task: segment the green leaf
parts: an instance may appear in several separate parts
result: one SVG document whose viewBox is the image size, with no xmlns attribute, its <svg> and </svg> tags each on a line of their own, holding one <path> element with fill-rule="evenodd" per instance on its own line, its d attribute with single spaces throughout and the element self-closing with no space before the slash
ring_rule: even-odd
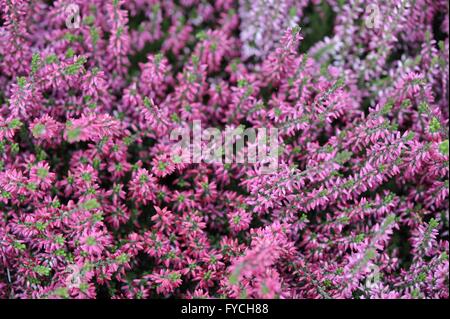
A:
<svg viewBox="0 0 450 319">
<path fill-rule="evenodd" d="M 11 129 L 15 129 L 20 127 L 21 125 L 22 127 L 22 122 L 18 119 L 13 119 L 9 122 L 8 127 Z"/>
<path fill-rule="evenodd" d="M 36 52 L 35 54 L 34 52 L 32 59 L 31 69 L 32 74 L 35 74 L 38 70 L 40 66 L 41 62 L 40 54 Z"/>
<path fill-rule="evenodd" d="M 433 117 L 429 125 L 429 129 L 431 133 L 435 133 L 439 131 L 441 127 L 439 120 L 435 117 Z"/>
<path fill-rule="evenodd" d="M 17 80 L 17 82 L 20 88 L 24 88 L 26 84 L 26 82 L 27 82 L 25 77 L 21 76 L 23 77 L 18 77 Z"/>
<path fill-rule="evenodd" d="M 91 210 L 99 208 L 100 206 L 99 201 L 98 203 L 97 199 L 93 198 L 86 201 L 82 204 L 82 207 L 87 210 Z"/>
<path fill-rule="evenodd" d="M 343 151 L 336 154 L 335 161 L 339 164 L 343 164 L 349 160 L 352 157 L 353 153 L 348 151 Z"/>
<path fill-rule="evenodd" d="M 79 137 L 81 133 L 81 128 L 77 127 L 75 128 L 69 129 L 67 132 L 67 138 L 69 142 L 73 142 L 77 140 L 78 140 Z"/>
<path fill-rule="evenodd" d="M 385 115 L 389 114 L 393 107 L 394 103 L 391 99 L 390 101 L 389 101 L 382 107 L 381 112 L 382 115 Z"/>
<path fill-rule="evenodd" d="M 439 150 L 444 156 L 448 156 L 449 154 L 449 140 L 447 139 L 442 142 L 441 142 L 439 146 Z"/>
<path fill-rule="evenodd" d="M 232 273 L 234 274 L 231 274 L 229 278 L 229 282 L 231 285 L 235 285 L 238 284 L 238 274 L 236 273 Z"/>
<path fill-rule="evenodd" d="M 50 274 L 51 268 L 46 266 L 38 265 L 39 266 L 35 266 L 33 269 L 35 272 L 42 276 L 48 276 Z"/>
</svg>

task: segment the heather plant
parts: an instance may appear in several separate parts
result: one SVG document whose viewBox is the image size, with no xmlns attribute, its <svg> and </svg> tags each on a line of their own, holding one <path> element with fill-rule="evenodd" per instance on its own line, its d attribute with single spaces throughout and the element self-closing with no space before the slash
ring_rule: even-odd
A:
<svg viewBox="0 0 450 319">
<path fill-rule="evenodd" d="M 397 298 L 449 298 L 449 110 L 449 2 L 442 0 L 355 1 L 231 0 L 132 0 L 66 0 L 48 1 L 0 0 L 0 298 Z M 220 147 L 228 130 L 261 129 L 278 133 L 261 141 L 267 147 L 270 137 L 277 140 L 268 160 L 276 160 L 276 170 L 267 170 L 266 163 L 236 160 L 253 149 L 255 141 L 241 140 L 243 147 L 227 161 L 194 160 L 179 150 L 176 136 L 196 140 L 195 122 L 216 129 L 217 145 L 200 135 L 200 146 L 225 160 L 225 150 Z M 188 143 L 188 153 L 195 153 L 195 143 Z"/>
</svg>

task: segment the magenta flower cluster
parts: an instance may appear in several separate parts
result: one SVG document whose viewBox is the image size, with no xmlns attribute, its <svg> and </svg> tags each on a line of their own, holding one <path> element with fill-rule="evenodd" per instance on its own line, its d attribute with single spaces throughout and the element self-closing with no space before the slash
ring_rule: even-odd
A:
<svg viewBox="0 0 450 319">
<path fill-rule="evenodd" d="M 48 1 L 0 0 L 0 298 L 449 298 L 449 110 L 449 6 L 446 0 L 387 1 L 293 0 L 177 0 L 64 0 Z M 278 170 L 262 174 L 262 163 L 189 163 L 170 155 L 175 143 L 169 133 L 180 127 L 189 127 L 195 119 L 217 128 L 278 128 Z"/>
</svg>

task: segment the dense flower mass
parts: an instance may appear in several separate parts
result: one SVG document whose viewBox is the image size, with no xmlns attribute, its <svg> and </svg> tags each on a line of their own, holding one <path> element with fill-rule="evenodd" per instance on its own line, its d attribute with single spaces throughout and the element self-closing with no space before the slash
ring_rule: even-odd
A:
<svg viewBox="0 0 450 319">
<path fill-rule="evenodd" d="M 128 0 L 60 0 L 52 1 L 0 0 L 0 298 L 449 298 L 449 5 L 447 0 L 346 1 L 334 0 Z M 201 121 L 204 127 L 278 129 L 277 170 L 264 173 L 264 163 L 186 161 L 184 155 L 175 152 L 178 141 L 170 137 L 176 129 L 191 128 L 194 121 Z"/>
</svg>

